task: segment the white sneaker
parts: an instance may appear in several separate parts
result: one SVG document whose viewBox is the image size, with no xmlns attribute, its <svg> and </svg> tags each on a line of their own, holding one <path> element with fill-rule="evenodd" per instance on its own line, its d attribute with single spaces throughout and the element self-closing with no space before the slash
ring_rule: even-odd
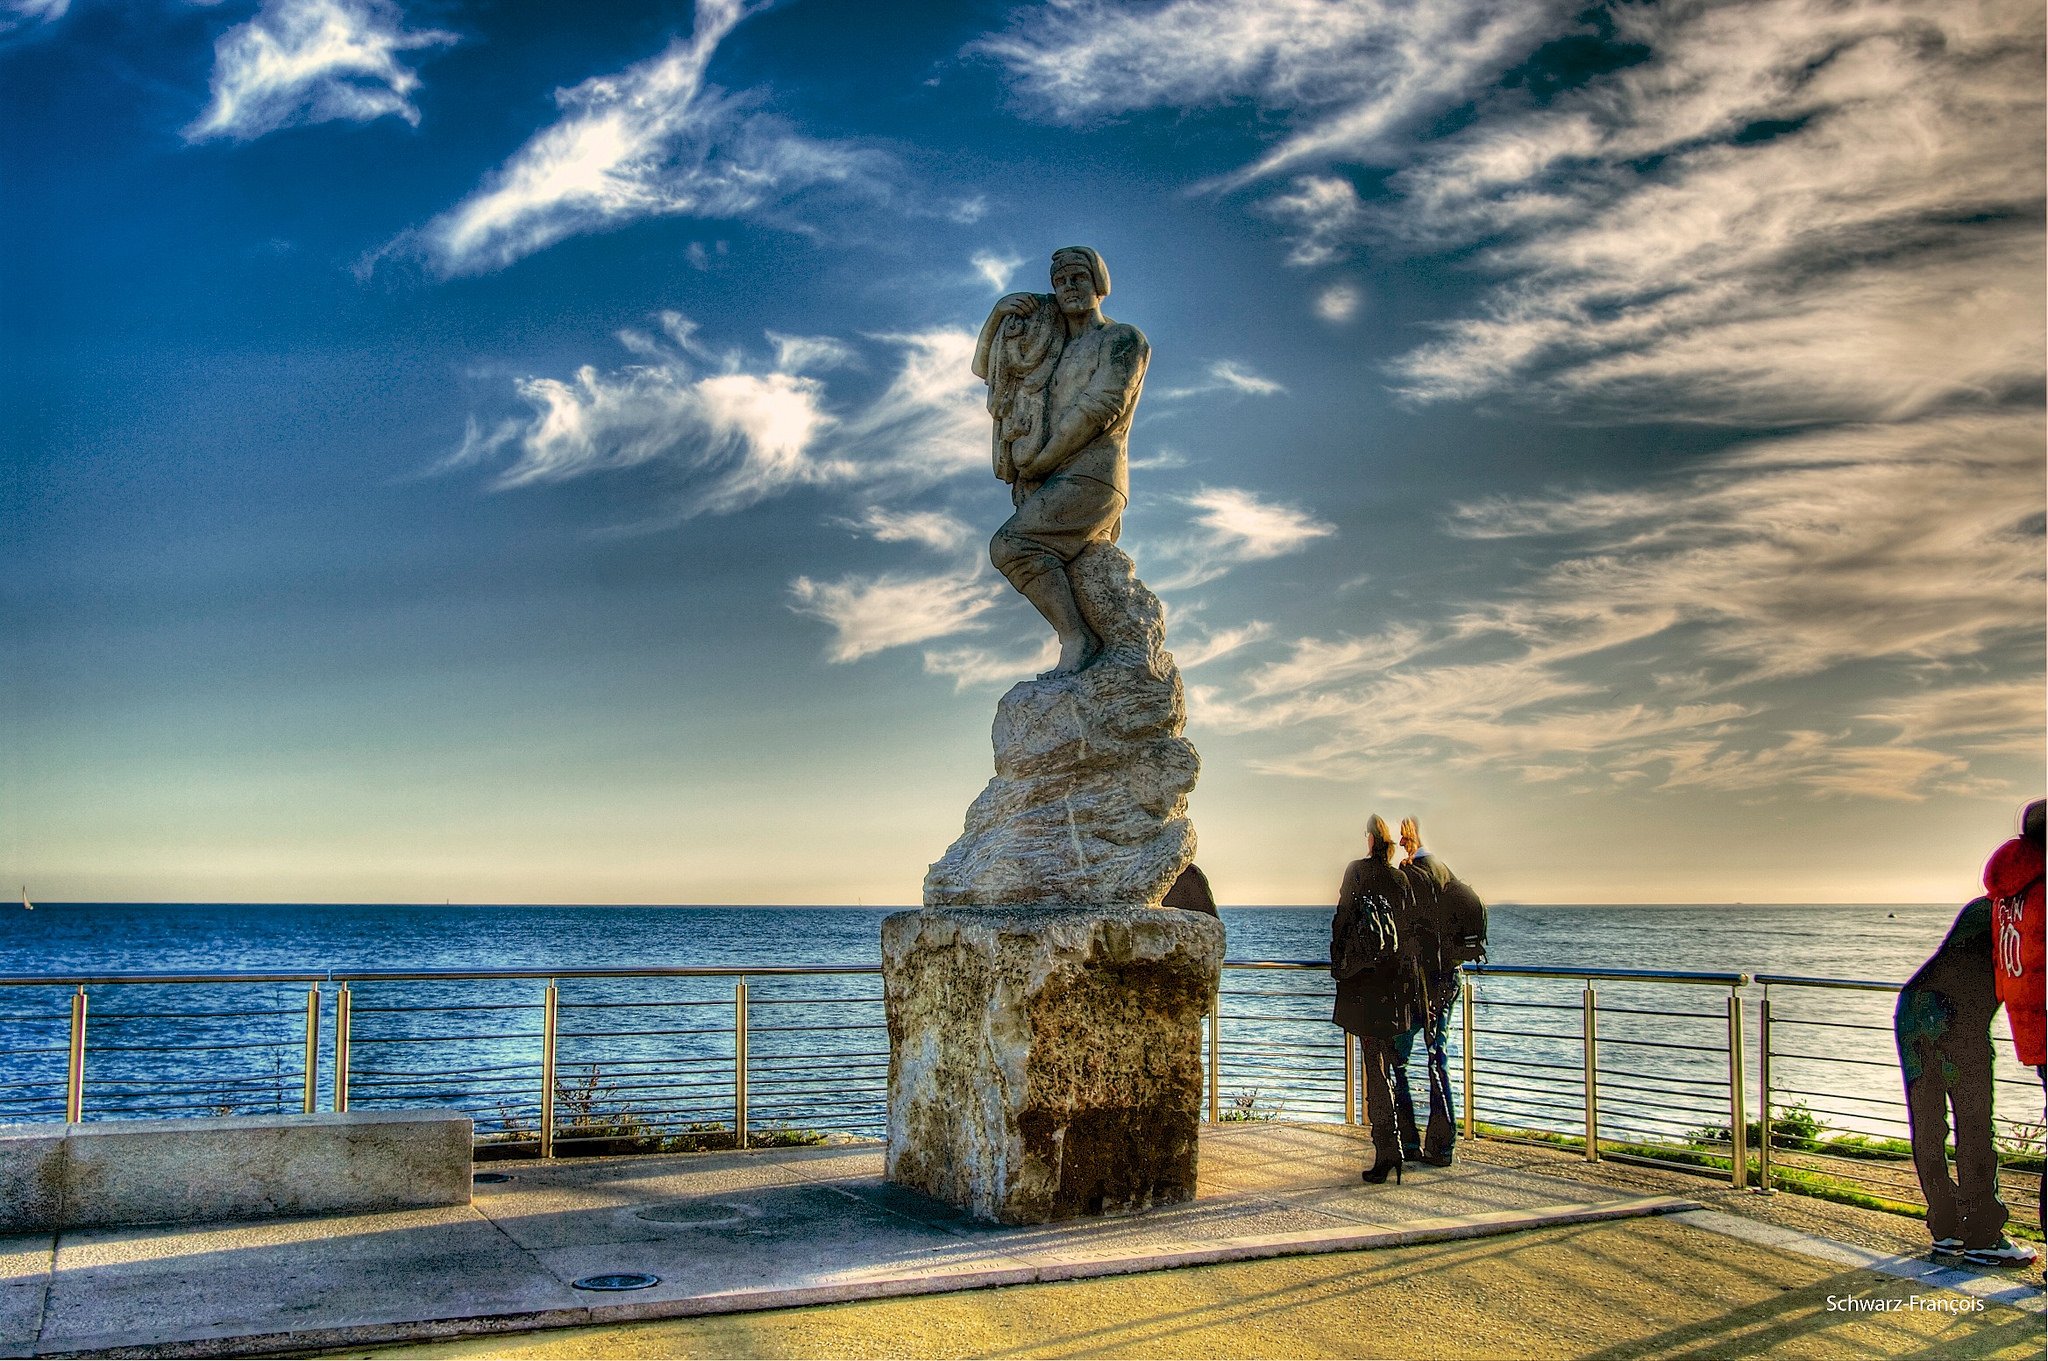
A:
<svg viewBox="0 0 2048 1361">
<path fill-rule="evenodd" d="M 2002 1239 L 1993 1247 L 1966 1250 L 1962 1255 L 1965 1261 L 1975 1265 L 2002 1268 L 2021 1268 L 2031 1265 L 2039 1255 L 2034 1248 L 2028 1245 L 2015 1243 L 2009 1239 Z"/>
<path fill-rule="evenodd" d="M 1963 1243 L 1960 1237 L 1951 1236 L 1933 1240 L 1931 1248 L 1932 1254 L 1936 1256 L 1956 1256 L 1963 1252 Z"/>
</svg>

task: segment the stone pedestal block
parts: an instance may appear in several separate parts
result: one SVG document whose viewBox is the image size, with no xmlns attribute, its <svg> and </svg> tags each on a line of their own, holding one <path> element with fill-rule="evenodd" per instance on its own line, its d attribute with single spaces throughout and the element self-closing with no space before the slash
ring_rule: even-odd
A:
<svg viewBox="0 0 2048 1361">
<path fill-rule="evenodd" d="M 884 986 L 891 1048 L 887 1178 L 1000 1223 L 1039 1223 L 1189 1200 L 1195 1192 L 1198 1129 L 1203 1104 L 1202 1019 L 1214 1002 L 1224 947 L 1224 931 L 1216 919 L 1170 908 L 1115 907 L 935 908 L 894 914 L 882 926 Z"/>
</svg>

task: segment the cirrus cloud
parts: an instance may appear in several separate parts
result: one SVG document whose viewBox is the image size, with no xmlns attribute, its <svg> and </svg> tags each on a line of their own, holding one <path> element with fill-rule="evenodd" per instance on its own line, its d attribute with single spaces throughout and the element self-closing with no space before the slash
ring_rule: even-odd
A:
<svg viewBox="0 0 2048 1361">
<path fill-rule="evenodd" d="M 443 276 L 474 274 L 499 269 L 571 236 L 610 229 L 650 216 L 739 217 L 818 185 L 880 181 L 890 164 L 878 151 L 810 139 L 706 83 L 706 70 L 720 43 L 749 11 L 736 0 L 698 0 L 693 34 L 646 60 L 555 93 L 563 118 L 535 134 L 469 196 L 422 227 L 388 244 L 379 254 L 416 254 Z"/>
<path fill-rule="evenodd" d="M 1540 562 L 1500 595 L 1455 606 L 1430 622 L 1396 620 L 1362 637 L 1297 640 L 1287 656 L 1190 692 L 1191 714 L 1222 730 L 1301 733 L 1303 746 L 1260 763 L 1270 773 L 1343 780 L 1394 768 L 1495 770 L 1542 782 L 1710 789 L 1761 797 L 1784 791 L 1914 801 L 1938 792 L 2006 796 L 2006 786 L 1975 773 L 1980 759 L 2040 751 L 2043 590 L 2039 412 L 2003 411 L 1835 429 L 1738 446 L 1705 464 L 1622 494 L 1598 487 L 1514 501 L 1494 497 L 1455 509 L 1449 530 L 1476 543 L 1508 539 Z"/>
<path fill-rule="evenodd" d="M 221 137 L 244 142 L 287 126 L 333 121 L 367 122 L 389 115 L 416 126 L 421 118 L 411 99 L 420 82 L 415 72 L 398 60 L 397 53 L 455 43 L 456 35 L 436 30 L 407 30 L 402 12 L 392 0 L 266 0 L 256 17 L 227 31 L 216 43 L 211 106 L 182 133 L 189 143 Z M 64 5 L 58 4 L 43 15 L 61 14 Z"/>
<path fill-rule="evenodd" d="M 868 576 L 850 574 L 830 583 L 799 576 L 790 584 L 791 610 L 828 624 L 834 633 L 826 656 L 835 663 L 849 663 L 884 649 L 919 643 L 981 626 L 981 616 L 996 603 L 1000 586 L 983 573 L 946 573 L 918 576 L 887 574 Z"/>
</svg>

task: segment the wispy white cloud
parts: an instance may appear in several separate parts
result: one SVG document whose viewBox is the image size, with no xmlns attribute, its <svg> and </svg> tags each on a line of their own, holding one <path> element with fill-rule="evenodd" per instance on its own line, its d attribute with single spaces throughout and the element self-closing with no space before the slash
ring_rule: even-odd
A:
<svg viewBox="0 0 2048 1361">
<path fill-rule="evenodd" d="M 1374 675 L 1412 658 L 1425 642 L 1424 630 L 1412 624 L 1395 625 L 1375 635 L 1332 642 L 1312 638 L 1296 641 L 1287 660 L 1267 664 L 1247 677 L 1246 690 L 1255 697 L 1290 695 L 1324 688 L 1362 676 Z"/>
<path fill-rule="evenodd" d="M 847 417 L 838 433 L 849 453 L 859 457 L 871 477 L 910 487 L 928 485 L 959 474 L 989 469 L 990 424 L 985 404 L 987 388 L 971 372 L 976 336 L 962 329 L 940 328 L 920 332 L 870 334 L 865 339 L 894 348 L 899 365 L 888 386 L 862 410 Z"/>
<path fill-rule="evenodd" d="M 912 511 L 883 506 L 868 506 L 859 516 L 845 522 L 852 528 L 879 542 L 915 544 L 938 552 L 956 552 L 975 539 L 978 532 L 949 513 L 934 510 Z"/>
<path fill-rule="evenodd" d="M 610 368 L 585 363 L 571 377 L 523 376 L 512 381 L 510 395 L 525 407 L 525 415 L 470 416 L 461 445 L 427 471 L 432 474 L 485 465 L 496 469 L 490 484 L 497 491 L 658 464 L 669 496 L 649 527 L 704 513 L 730 513 L 799 486 L 856 487 L 871 503 L 854 525 L 877 538 L 938 546 L 964 540 L 965 529 L 938 512 L 886 513 L 873 509 L 962 473 L 986 469 L 988 431 L 978 383 L 970 372 L 973 337 L 952 330 L 864 338 L 893 352 L 894 373 L 882 391 L 857 404 L 834 399 L 827 379 L 842 370 L 865 370 L 871 354 L 839 338 L 768 333 L 771 362 L 705 343 L 694 323 L 674 312 L 664 312 L 655 331 L 628 327 L 616 337 L 634 362 Z"/>
<path fill-rule="evenodd" d="M 1327 264 L 1345 257 L 1352 240 L 1359 234 L 1367 213 L 1353 183 L 1340 177 L 1323 175 L 1298 176 L 1291 192 L 1267 199 L 1260 207 L 1263 212 L 1293 227 L 1297 239 L 1285 260 L 1290 265 L 1303 268 Z"/>
<path fill-rule="evenodd" d="M 788 336 L 771 331 L 766 335 L 776 352 L 776 369 L 786 373 L 812 373 L 850 367 L 859 367 L 861 360 L 853 347 L 837 338 Z"/>
<path fill-rule="evenodd" d="M 1466 634 L 1555 640 L 1586 636 L 1632 638 L 1687 624 L 1686 658 L 1733 665 L 1742 679 L 1812 675 L 1844 663 L 1877 656 L 1950 663 L 2039 624 L 2042 593 L 2040 455 L 2044 428 L 2037 412 L 1960 415 L 1911 424 L 1851 427 L 1742 447 L 1699 470 L 1620 498 L 1603 492 L 1540 499 L 1517 513 L 1494 501 L 1476 515 L 1493 532 L 1516 521 L 1544 533 L 1574 533 L 1579 551 L 1541 572 L 1515 597 L 1462 616 Z"/>
<path fill-rule="evenodd" d="M 1347 282 L 1337 282 L 1320 289 L 1314 298 L 1313 309 L 1319 318 L 1334 325 L 1347 323 L 1356 317 L 1363 303 L 1363 291 L 1355 285 Z"/>
<path fill-rule="evenodd" d="M 537 133 L 464 200 L 385 250 L 420 254 L 444 276 L 497 269 L 573 235 L 604 230 L 649 216 L 739 217 L 820 184 L 877 183 L 890 167 L 881 152 L 808 138 L 706 84 L 706 69 L 719 44 L 748 12 L 737 0 L 698 0 L 694 33 L 643 62 L 556 92 L 564 117 Z"/>
<path fill-rule="evenodd" d="M 1058 657 L 1057 639 L 1048 634 L 1034 650 L 1013 654 L 983 647 L 969 646 L 927 650 L 923 657 L 923 668 L 927 674 L 952 678 L 956 692 L 989 685 L 1006 686 L 1031 677 L 1051 667 Z"/>
<path fill-rule="evenodd" d="M 1011 253 L 998 253 L 991 251 L 980 251 L 973 255 L 970 262 L 977 274 L 988 283 L 991 289 L 1000 293 L 1009 291 L 1009 282 L 1015 272 L 1024 262 L 1022 257 Z"/>
<path fill-rule="evenodd" d="M 1158 400 L 1179 400 L 1194 396 L 1221 392 L 1257 396 L 1272 396 L 1285 394 L 1287 390 L 1282 384 L 1259 374 L 1243 363 L 1233 360 L 1216 360 L 1207 367 L 1205 380 L 1194 385 L 1162 389 L 1149 394 Z"/>
<path fill-rule="evenodd" d="M 1936 792 L 2005 793 L 1972 771 L 1977 757 L 2038 752 L 2043 738 L 2040 623 L 2045 608 L 2040 473 L 2044 426 L 2038 412 L 2006 411 L 1838 429 L 1740 446 L 1706 464 L 1623 494 L 1600 489 L 1458 507 L 1449 527 L 1473 541 L 1508 538 L 1552 556 L 1497 595 L 1355 638 L 1299 640 L 1285 657 L 1190 694 L 1191 714 L 1219 729 L 1301 733 L 1307 745 L 1261 764 L 1274 773 L 1344 779 L 1401 766 L 1495 770 L 1518 778 L 1913 800 Z"/>
<path fill-rule="evenodd" d="M 68 12 L 69 0 L 5 0 L 0 5 L 0 38 L 55 22 Z"/>
<path fill-rule="evenodd" d="M 1289 117 L 1291 128 L 1272 149 L 1226 181 L 1236 185 L 1308 163 L 1339 159 L 1384 163 L 1399 156 L 1393 135 L 1462 102 L 1535 47 L 1570 7 L 1547 0 L 1524 0 L 1504 6 L 1488 0 L 1429 0 L 1425 3 L 1348 3 L 1344 0 L 1174 0 L 1144 5 L 1106 0 L 1053 0 L 1017 13 L 1007 31 L 981 40 L 971 49 L 1000 59 L 1029 105 L 1059 121 L 1080 122 L 1157 107 L 1192 108 L 1246 100 Z"/>
<path fill-rule="evenodd" d="M 888 574 L 866 577 L 851 574 L 833 582 L 819 582 L 800 575 L 791 583 L 791 610 L 821 621 L 833 628 L 834 637 L 826 655 L 832 662 L 847 663 L 885 649 L 919 643 L 979 626 L 980 617 L 995 604 L 1001 582 L 992 582 L 987 574 L 954 573 L 923 576 Z"/>
<path fill-rule="evenodd" d="M 456 35 L 438 30 L 407 30 L 403 14 L 394 0 L 266 0 L 257 16 L 228 30 L 216 43 L 210 107 L 182 133 L 191 143 L 219 137 L 246 141 L 287 126 L 333 121 L 367 122 L 390 114 L 416 126 L 421 116 L 411 100 L 420 83 L 417 74 L 398 59 L 398 53 L 457 42 Z M 61 1 L 29 9 L 36 18 L 52 19 L 64 11 Z"/>
<path fill-rule="evenodd" d="M 1881 699 L 1877 707 L 1857 716 L 1863 721 L 1896 730 L 1896 742 L 1914 746 L 1944 743 L 1975 752 L 1995 751 L 2037 756 L 2042 748 L 2042 733 L 2048 729 L 2048 702 L 2038 678 L 2022 681 L 1950 684 Z"/>
<path fill-rule="evenodd" d="M 1185 589 L 1212 581 L 1238 566 L 1288 555 L 1336 532 L 1334 527 L 1295 507 L 1269 501 L 1247 488 L 1205 488 L 1182 499 L 1192 510 L 1192 533 L 1152 545 L 1155 556 L 1170 567 L 1153 584 L 1159 590 Z"/>
<path fill-rule="evenodd" d="M 1263 640 L 1272 633 L 1271 625 L 1263 621 L 1251 620 L 1246 623 L 1200 634 L 1176 646 L 1173 653 L 1177 665 L 1183 670 L 1195 668 L 1236 652 L 1249 645 Z"/>
<path fill-rule="evenodd" d="M 795 485 L 848 479 L 853 466 L 817 447 L 835 422 L 823 407 L 824 387 L 816 378 L 772 368 L 747 372 L 738 355 L 717 353 L 702 343 L 690 322 L 673 312 L 661 314 L 661 335 L 628 329 L 619 339 L 642 362 L 609 371 L 585 364 L 572 379 L 523 377 L 513 387 L 531 411 L 526 420 L 503 419 L 486 428 L 471 420 L 463 444 L 442 466 L 462 466 L 491 460 L 509 450 L 512 456 L 492 482 L 499 489 L 553 482 L 660 461 L 684 488 L 676 510 L 683 515 L 731 512 Z"/>
<path fill-rule="evenodd" d="M 2042 373 L 2041 177 L 2043 13 L 2026 0 L 1906 0 L 1840 7 L 1795 0 L 1745 0 L 1717 5 L 1617 8 L 1622 38 L 1642 44 L 1649 57 L 1538 109 L 1500 107 L 1422 153 L 1393 182 L 1403 198 L 1379 219 L 1382 228 L 1434 245 L 1492 241 L 1478 261 L 1500 281 L 1478 309 L 1397 365 L 1404 391 L 1425 401 L 1508 392 L 1656 416 L 1759 423 L 1907 418 L 1953 400 L 2027 391 Z"/>
</svg>

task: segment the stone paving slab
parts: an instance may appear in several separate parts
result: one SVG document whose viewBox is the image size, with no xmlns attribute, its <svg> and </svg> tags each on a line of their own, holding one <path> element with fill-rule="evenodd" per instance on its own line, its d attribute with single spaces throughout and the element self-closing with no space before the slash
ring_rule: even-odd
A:
<svg viewBox="0 0 2048 1361">
<path fill-rule="evenodd" d="M 1100 1276 L 1303 1253 L 1346 1251 L 1694 1208 L 1694 1202 L 1672 1196 L 1611 1195 L 1525 1169 L 1468 1165 L 1418 1169 L 1403 1185 L 1367 1186 L 1357 1177 L 1366 1153 L 1358 1131 L 1339 1126 L 1252 1124 L 1205 1132 L 1201 1192 L 1196 1201 L 1124 1217 L 1020 1227 L 995 1226 L 880 1179 L 880 1155 L 869 1146 L 486 1165 L 477 1170 L 508 1179 L 478 1184 L 473 1206 L 244 1224 L 62 1232 L 54 1240 L 0 1240 L 0 1263 L 15 1273 L 0 1300 L 0 1350 L 9 1355 L 249 1355 L 386 1341 L 750 1310 Z M 595 1293 L 572 1286 L 585 1276 L 649 1272 L 660 1284 L 632 1293 Z"/>
<path fill-rule="evenodd" d="M 1720 1211 L 1701 1209 L 1674 1214 L 1679 1222 L 1759 1245 L 1792 1252 L 1844 1266 L 1876 1272 L 2035 1313 L 2045 1313 L 2043 1292 L 2029 1282 L 2019 1282 L 1966 1267 L 1940 1265 L 1925 1255 L 1906 1256 L 1881 1252 L 1735 1216 Z"/>
</svg>

